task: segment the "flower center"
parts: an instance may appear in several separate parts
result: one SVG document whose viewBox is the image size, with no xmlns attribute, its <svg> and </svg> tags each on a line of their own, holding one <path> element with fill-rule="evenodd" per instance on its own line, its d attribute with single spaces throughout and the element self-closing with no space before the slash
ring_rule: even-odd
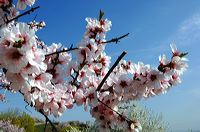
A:
<svg viewBox="0 0 200 132">
<path fill-rule="evenodd" d="M 150 79 L 151 77 L 151 81 L 155 81 L 157 78 L 157 76 L 155 75 L 151 75 Z"/>
<path fill-rule="evenodd" d="M 11 56 L 11 57 L 13 60 L 17 60 L 21 58 L 23 56 L 20 52 L 16 50 L 16 51 L 13 52 Z"/>
<path fill-rule="evenodd" d="M 123 81 L 120 82 L 120 86 L 123 88 L 128 86 L 127 82 L 123 80 Z"/>
</svg>

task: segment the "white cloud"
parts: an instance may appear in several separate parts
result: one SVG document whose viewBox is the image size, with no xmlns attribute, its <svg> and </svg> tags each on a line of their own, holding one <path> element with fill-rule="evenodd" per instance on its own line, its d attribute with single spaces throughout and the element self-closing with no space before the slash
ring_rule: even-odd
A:
<svg viewBox="0 0 200 132">
<path fill-rule="evenodd" d="M 176 33 L 172 33 L 172 35 L 167 37 L 167 39 L 161 42 L 155 42 L 157 43 L 161 43 L 151 48 L 145 48 L 137 50 L 130 50 L 129 53 L 136 53 L 147 52 L 151 53 L 159 51 L 160 52 L 164 52 L 170 50 L 169 45 L 169 44 L 174 43 L 179 47 L 184 47 L 186 46 L 188 50 L 188 46 L 191 48 L 200 48 L 200 12 L 196 12 L 198 13 L 195 13 L 191 16 L 186 19 L 178 26 L 176 31 L 174 32 Z M 120 54 L 121 53 L 114 53 L 113 56 L 116 56 Z"/>
<path fill-rule="evenodd" d="M 200 48 L 200 12 L 196 12 L 198 13 L 195 13 L 191 16 L 186 19 L 181 23 L 180 22 L 180 26 L 178 26 L 176 31 L 174 32 L 176 33 L 172 33 L 172 35 L 167 37 L 167 39 L 161 42 L 155 42 L 157 43 L 161 43 L 151 48 L 145 48 L 137 50 L 129 50 L 128 53 L 131 54 L 136 54 L 144 52 L 153 53 L 158 51 L 160 52 L 164 52 L 170 50 L 169 45 L 169 44 L 174 43 L 179 47 L 199 45 L 198 47 Z M 114 53 L 110 56 L 117 56 L 121 54 L 121 52 L 117 52 L 115 53 Z"/>
<path fill-rule="evenodd" d="M 194 45 L 198 44 L 198 41 L 200 44 L 200 13 L 196 13 L 184 21 L 183 22 L 180 26 L 177 31 L 173 37 L 176 43 L 178 43 L 182 46 Z"/>
</svg>

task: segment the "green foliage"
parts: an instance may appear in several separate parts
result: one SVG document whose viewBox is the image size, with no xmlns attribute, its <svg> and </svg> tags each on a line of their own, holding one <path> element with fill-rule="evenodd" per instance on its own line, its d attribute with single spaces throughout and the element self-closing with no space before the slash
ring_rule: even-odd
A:
<svg viewBox="0 0 200 132">
<path fill-rule="evenodd" d="M 69 126 L 65 127 L 62 129 L 61 128 L 61 132 L 80 132 L 81 131 L 79 126 Z"/>
<path fill-rule="evenodd" d="M 62 125 L 65 127 L 62 127 L 61 132 L 86 132 L 86 130 L 89 126 L 87 124 L 77 121 L 70 121 Z"/>
<path fill-rule="evenodd" d="M 44 132 L 45 124 L 44 122 L 43 124 L 41 124 L 35 125 L 35 129 L 34 132 Z M 49 123 L 46 127 L 46 132 L 52 132 L 52 127 Z M 60 131 L 60 130 L 57 126 L 56 128 Z"/>
<path fill-rule="evenodd" d="M 125 108 L 126 113 L 128 113 L 130 119 L 134 119 L 140 122 L 143 128 L 142 132 L 163 132 L 167 131 L 167 126 L 165 122 L 163 121 L 162 116 L 161 114 L 156 114 L 150 110 L 146 108 L 141 107 L 137 104 L 130 103 L 129 105 L 126 104 L 122 104 L 119 109 L 119 110 L 124 111 Z M 21 111 L 16 109 L 14 110 L 9 110 L 6 112 L 0 112 L 0 120 L 7 120 L 11 122 L 12 124 L 24 129 L 27 132 L 44 132 L 45 124 L 44 120 L 36 119 L 32 118 L 32 117 L 24 112 L 19 112 Z M 82 123 L 78 121 L 71 121 L 69 122 L 55 123 L 55 125 L 59 132 L 98 132 L 98 128 L 96 123 L 86 122 L 88 123 Z M 46 132 L 52 132 L 52 126 L 48 123 L 46 127 Z M 111 130 L 111 132 L 123 132 L 123 128 L 120 129 L 122 130 Z"/>
<path fill-rule="evenodd" d="M 27 132 L 34 132 L 35 121 L 34 120 L 31 116 L 24 112 L 20 112 L 20 110 L 16 109 L 12 110 L 14 109 L 11 109 L 5 112 L 0 112 L 0 120 L 6 120 L 11 121 L 12 124 L 24 129 Z"/>
<path fill-rule="evenodd" d="M 90 126 L 87 126 L 87 124 L 79 122 L 80 121 L 68 121 L 70 122 L 62 123 L 56 123 L 54 122 L 55 125 L 58 131 L 61 132 L 90 132 L 86 130 L 88 129 L 87 128 Z M 35 132 L 44 132 L 45 124 L 46 123 L 42 123 L 35 126 Z M 52 126 L 49 124 L 47 124 L 46 128 L 46 132 L 53 132 L 52 130 Z"/>
</svg>

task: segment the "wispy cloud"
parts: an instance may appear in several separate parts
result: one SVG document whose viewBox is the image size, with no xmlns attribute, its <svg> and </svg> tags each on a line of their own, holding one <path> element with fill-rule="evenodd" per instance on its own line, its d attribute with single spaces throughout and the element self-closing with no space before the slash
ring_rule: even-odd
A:
<svg viewBox="0 0 200 132">
<path fill-rule="evenodd" d="M 178 28 L 176 33 L 173 35 L 172 35 L 174 39 L 174 41 L 175 41 L 182 46 L 195 45 L 198 43 L 196 42 L 200 42 L 200 13 L 195 13 L 195 14 L 188 18 L 184 21 L 182 22 Z"/>
<path fill-rule="evenodd" d="M 145 48 L 137 50 L 130 50 L 129 53 L 136 53 L 147 52 L 151 52 L 151 53 L 159 51 L 160 52 L 164 52 L 169 50 L 169 44 L 172 43 L 177 43 L 175 44 L 179 47 L 184 47 L 193 46 L 199 45 L 199 49 L 200 47 L 200 11 L 193 14 L 193 15 L 187 18 L 182 22 L 180 24 L 177 28 L 174 33 L 173 33 L 164 40 L 160 42 L 156 42 L 156 43 L 160 43 L 154 47 L 150 48 Z M 117 56 L 121 53 L 117 52 L 119 53 L 113 53 L 112 56 Z"/>
<path fill-rule="evenodd" d="M 169 44 L 171 43 L 175 43 L 178 47 L 179 49 L 182 48 L 186 49 L 189 52 L 190 56 L 189 61 L 192 57 L 194 60 L 195 56 L 191 53 L 194 53 L 194 50 L 192 49 L 200 49 L 200 11 L 196 12 L 192 15 L 181 22 L 177 27 L 174 33 L 173 32 L 170 36 L 166 36 L 166 39 L 162 41 L 154 43 L 158 44 L 151 48 L 152 47 L 147 48 L 143 47 L 142 49 L 136 49 L 138 50 L 132 49 L 128 50 L 128 54 L 132 54 L 137 55 L 144 54 L 144 53 L 148 54 L 159 53 L 157 54 L 168 52 L 170 49 Z M 189 69 L 188 73 L 192 74 L 197 71 L 198 67 L 200 67 L 200 64 L 198 60 L 194 62 L 196 66 L 191 66 L 193 67 Z M 118 56 L 122 53 L 120 52 L 114 52 L 116 53 L 112 53 L 111 56 L 114 57 Z M 151 57 L 153 56 L 145 56 L 145 58 Z M 196 54 L 200 55 L 200 53 L 195 53 Z"/>
<path fill-rule="evenodd" d="M 147 53 L 153 53 L 159 51 L 163 51 L 165 49 L 166 51 L 166 45 L 158 45 L 155 47 L 149 48 L 135 49 L 131 50 L 133 49 L 129 50 L 128 49 L 128 54 L 144 54 L 144 52 Z M 121 52 L 116 52 L 111 54 L 111 57 L 119 56 L 122 52 L 120 51 Z"/>
</svg>

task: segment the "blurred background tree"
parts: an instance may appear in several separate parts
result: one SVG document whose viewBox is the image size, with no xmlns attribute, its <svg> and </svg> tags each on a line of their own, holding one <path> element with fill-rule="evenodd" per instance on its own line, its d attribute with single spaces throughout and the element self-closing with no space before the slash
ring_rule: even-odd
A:
<svg viewBox="0 0 200 132">
<path fill-rule="evenodd" d="M 142 132 L 164 132 L 168 131 L 168 123 L 163 120 L 162 113 L 156 113 L 149 109 L 145 107 L 143 107 L 136 102 L 131 102 L 127 103 L 127 102 L 123 104 L 122 103 L 120 107 L 121 111 L 125 111 L 129 117 L 130 119 L 134 119 L 138 120 L 141 124 L 142 128 Z M 94 121 L 93 125 L 91 122 L 89 125 L 90 127 L 86 128 L 87 132 L 98 132 L 96 123 Z M 123 132 L 123 128 L 118 128 L 119 129 L 112 130 L 112 132 Z M 117 128 L 117 126 L 115 127 Z"/>
<path fill-rule="evenodd" d="M 136 119 L 141 123 L 143 130 L 141 131 L 146 132 L 166 132 L 168 129 L 168 124 L 163 120 L 162 115 L 161 113 L 158 114 L 153 112 L 153 111 L 145 107 L 143 107 L 136 102 L 131 102 L 127 103 L 128 102 L 125 103 L 120 105 L 120 110 L 126 112 L 130 119 Z M 24 112 L 20 112 L 22 111 L 18 109 L 12 109 L 2 112 L 0 112 L 0 121 L 6 121 L 11 124 L 11 127 L 13 125 L 17 127 L 22 131 L 29 132 L 42 132 L 44 131 L 45 123 L 46 122 L 41 119 L 35 118 Z M 98 132 L 97 126 L 96 122 L 87 122 L 85 123 L 77 121 L 59 122 L 53 122 L 57 125 L 56 126 L 60 132 Z M 116 129 L 111 130 L 111 132 L 123 132 L 123 128 L 117 128 L 117 126 L 116 125 Z M 46 131 L 51 132 L 51 127 L 48 123 Z M 0 125 L 0 129 L 1 131 L 1 127 Z"/>
</svg>

